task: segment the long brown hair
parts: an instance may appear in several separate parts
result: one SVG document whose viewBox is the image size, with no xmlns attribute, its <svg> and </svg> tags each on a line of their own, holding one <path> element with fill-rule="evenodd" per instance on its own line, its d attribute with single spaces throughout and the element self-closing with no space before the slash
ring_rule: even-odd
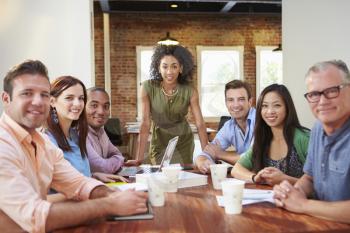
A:
<svg viewBox="0 0 350 233">
<path fill-rule="evenodd" d="M 71 76 L 62 76 L 54 80 L 51 84 L 51 88 L 50 95 L 57 98 L 59 96 L 67 89 L 78 84 L 82 86 L 84 95 L 84 108 L 81 114 L 78 119 L 73 121 L 71 127 L 76 129 L 79 136 L 78 139 L 78 143 L 83 159 L 87 153 L 86 144 L 86 140 L 88 132 L 88 126 L 85 112 L 85 108 L 87 99 L 87 95 L 85 85 L 78 79 Z M 47 120 L 47 126 L 48 130 L 53 136 L 56 140 L 59 147 L 64 151 L 71 151 L 71 148 L 59 124 L 54 122 L 52 115 L 53 109 L 50 105 L 50 113 Z"/>
</svg>

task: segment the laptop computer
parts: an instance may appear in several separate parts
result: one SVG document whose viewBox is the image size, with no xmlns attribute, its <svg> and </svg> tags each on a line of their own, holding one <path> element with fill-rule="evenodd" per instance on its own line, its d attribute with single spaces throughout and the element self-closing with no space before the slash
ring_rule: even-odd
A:
<svg viewBox="0 0 350 233">
<path fill-rule="evenodd" d="M 122 167 L 121 171 L 117 173 L 118 175 L 128 177 L 136 176 L 136 174 L 151 173 L 157 172 L 161 171 L 161 168 L 165 166 L 169 166 L 175 150 L 178 140 L 179 136 L 177 136 L 169 140 L 168 144 L 164 153 L 164 155 L 161 162 L 159 166 L 155 167 L 147 166 L 148 167 L 143 166 L 137 167 Z"/>
</svg>

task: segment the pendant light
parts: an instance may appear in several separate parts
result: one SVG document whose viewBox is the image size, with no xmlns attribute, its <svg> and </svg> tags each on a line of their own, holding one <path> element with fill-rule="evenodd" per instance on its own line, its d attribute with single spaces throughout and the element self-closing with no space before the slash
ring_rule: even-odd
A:
<svg viewBox="0 0 350 233">
<path fill-rule="evenodd" d="M 161 40 L 157 42 L 160 45 L 177 45 L 180 43 L 175 39 L 170 37 L 170 33 L 168 31 L 166 34 L 166 37 L 161 39 Z"/>
</svg>

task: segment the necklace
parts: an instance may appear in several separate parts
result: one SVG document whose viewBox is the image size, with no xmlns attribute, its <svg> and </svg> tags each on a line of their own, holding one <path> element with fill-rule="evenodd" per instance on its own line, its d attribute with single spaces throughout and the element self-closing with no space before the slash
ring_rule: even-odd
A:
<svg viewBox="0 0 350 233">
<path fill-rule="evenodd" d="M 176 87 L 176 90 L 172 90 L 172 94 L 168 94 L 164 89 L 163 85 L 162 84 L 161 88 L 164 95 L 168 97 L 172 97 L 176 95 L 178 93 L 178 89 Z"/>
</svg>

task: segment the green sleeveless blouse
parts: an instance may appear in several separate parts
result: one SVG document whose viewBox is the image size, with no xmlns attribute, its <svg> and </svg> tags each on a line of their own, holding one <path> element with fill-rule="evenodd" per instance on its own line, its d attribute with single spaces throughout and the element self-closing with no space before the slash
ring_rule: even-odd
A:
<svg viewBox="0 0 350 233">
<path fill-rule="evenodd" d="M 151 130 L 152 134 L 149 151 L 149 156 L 151 164 L 160 164 L 169 140 L 175 136 L 179 136 L 179 138 L 171 163 L 192 163 L 192 159 L 194 148 L 194 138 L 190 127 L 186 119 L 186 117 L 192 94 L 192 86 L 183 84 L 185 85 L 178 84 L 178 93 L 172 97 L 165 96 L 161 88 L 160 82 L 155 80 L 147 80 L 142 84 L 150 100 L 150 110 L 152 122 Z"/>
</svg>

